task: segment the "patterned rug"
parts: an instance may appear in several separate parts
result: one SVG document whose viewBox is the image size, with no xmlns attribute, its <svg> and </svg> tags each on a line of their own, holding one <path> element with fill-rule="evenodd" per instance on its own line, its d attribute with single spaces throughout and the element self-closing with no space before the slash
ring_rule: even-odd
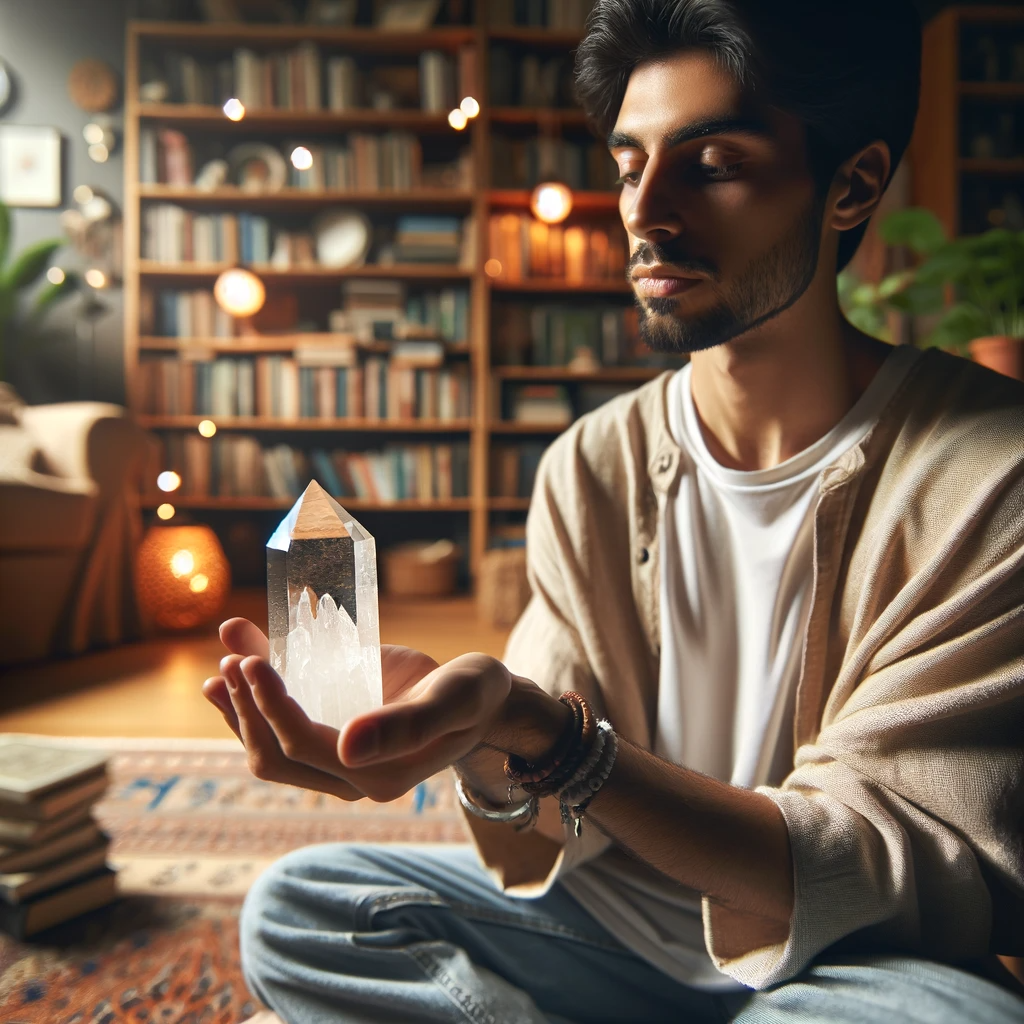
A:
<svg viewBox="0 0 1024 1024">
<path fill-rule="evenodd" d="M 244 985 L 238 957 L 237 917 L 244 893 L 264 868 L 286 851 L 314 843 L 342 841 L 445 843 L 466 841 L 467 836 L 448 773 L 440 774 L 393 803 L 346 802 L 320 794 L 256 780 L 247 771 L 244 753 L 235 740 L 138 740 L 82 738 L 64 742 L 110 751 L 111 786 L 94 815 L 113 838 L 110 861 L 118 870 L 121 901 L 21 943 L 0 937 L 0 1021 L 16 1024 L 238 1024 L 260 1009 Z"/>
</svg>

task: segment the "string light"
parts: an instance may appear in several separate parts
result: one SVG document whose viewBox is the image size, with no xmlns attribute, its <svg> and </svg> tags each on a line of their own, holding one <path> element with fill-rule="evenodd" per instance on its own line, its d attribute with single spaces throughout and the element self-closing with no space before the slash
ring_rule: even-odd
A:
<svg viewBox="0 0 1024 1024">
<path fill-rule="evenodd" d="M 451 127 L 460 131 L 464 129 L 468 122 L 467 114 L 460 108 L 455 108 L 448 114 L 448 121 Z"/>
<path fill-rule="evenodd" d="M 225 115 L 232 121 L 239 121 L 244 118 L 246 111 L 244 106 L 241 101 L 236 98 L 230 98 L 224 104 L 222 109 Z"/>
<path fill-rule="evenodd" d="M 162 503 L 157 507 L 156 512 L 157 516 L 162 520 L 170 520 L 175 514 L 175 507 L 169 503 Z"/>
<path fill-rule="evenodd" d="M 480 111 L 480 104 L 475 98 L 471 96 L 464 97 L 460 104 L 460 108 L 467 118 L 471 119 L 477 117 Z"/>
<path fill-rule="evenodd" d="M 484 267 L 485 273 L 490 277 L 498 277 L 501 275 L 503 268 L 501 263 L 498 259 L 490 258 L 485 262 Z"/>
<path fill-rule="evenodd" d="M 290 155 L 290 160 L 293 166 L 299 170 L 307 170 L 311 168 L 313 164 L 313 156 L 310 150 L 303 146 L 297 146 L 292 151 Z"/>
<path fill-rule="evenodd" d="M 52 284 L 56 286 L 62 284 L 66 278 L 64 271 L 60 268 L 55 266 L 51 266 L 46 273 L 47 280 Z"/>
<path fill-rule="evenodd" d="M 211 438 L 217 433 L 217 426 L 211 419 L 202 419 L 198 425 L 198 431 L 204 438 Z"/>
<path fill-rule="evenodd" d="M 172 492 L 176 490 L 181 486 L 182 480 L 179 474 L 174 471 L 162 471 L 157 478 L 157 485 L 159 489 L 165 492 Z"/>
<path fill-rule="evenodd" d="M 95 289 L 101 289 L 107 286 L 107 278 L 103 271 L 97 268 L 91 268 L 86 271 L 84 276 L 86 281 L 89 286 Z"/>
<path fill-rule="evenodd" d="M 545 182 L 538 185 L 531 194 L 530 207 L 537 218 L 546 223 L 553 224 L 563 222 L 571 211 L 573 204 L 572 192 L 565 184 L 558 182 Z"/>
<path fill-rule="evenodd" d="M 240 268 L 232 268 L 221 273 L 214 284 L 214 296 L 218 304 L 230 315 L 241 318 L 254 315 L 262 308 L 266 297 L 265 287 L 259 277 L 247 270 Z"/>
</svg>

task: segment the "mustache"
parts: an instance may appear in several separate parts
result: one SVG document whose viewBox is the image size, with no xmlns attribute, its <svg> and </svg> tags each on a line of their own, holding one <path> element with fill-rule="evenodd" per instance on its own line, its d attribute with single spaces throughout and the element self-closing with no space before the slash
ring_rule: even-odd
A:
<svg viewBox="0 0 1024 1024">
<path fill-rule="evenodd" d="M 642 242 L 629 258 L 626 267 L 626 277 L 631 280 L 633 271 L 638 267 L 654 264 L 662 264 L 681 271 L 702 274 L 714 281 L 718 279 L 718 267 L 712 261 L 699 257 L 686 254 L 680 246 L 671 244 L 667 245 L 655 243 Z"/>
</svg>

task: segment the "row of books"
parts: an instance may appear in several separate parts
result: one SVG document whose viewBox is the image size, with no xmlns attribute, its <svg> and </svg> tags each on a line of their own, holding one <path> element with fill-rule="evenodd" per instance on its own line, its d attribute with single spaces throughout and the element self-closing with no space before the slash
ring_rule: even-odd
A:
<svg viewBox="0 0 1024 1024">
<path fill-rule="evenodd" d="M 496 363 L 507 365 L 562 366 L 569 364 L 584 348 L 602 365 L 613 366 L 636 360 L 644 354 L 639 338 L 638 312 L 635 306 L 604 304 L 588 305 L 503 303 L 495 307 L 492 349 Z"/>
<path fill-rule="evenodd" d="M 507 384 L 502 391 L 501 404 L 503 417 L 514 422 L 548 428 L 568 426 L 575 418 L 595 410 L 608 401 L 632 389 L 630 385 L 600 384 L 579 384 L 572 386 L 549 384 Z"/>
<path fill-rule="evenodd" d="M 403 364 L 401 360 L 374 356 L 367 358 L 362 366 L 301 365 L 298 359 L 281 355 L 267 355 L 254 358 L 234 357 L 200 360 L 159 357 L 142 359 L 139 366 L 139 392 L 144 412 L 156 415 L 202 415 L 220 417 L 257 417 L 289 420 L 305 418 L 356 418 L 370 422 L 425 419 L 449 422 L 471 417 L 471 387 L 468 369 L 464 364 L 447 369 L 427 369 Z"/>
<path fill-rule="evenodd" d="M 10 734 L 0 737 L 0 930 L 20 940 L 113 900 L 116 894 L 116 874 L 106 863 L 111 838 L 99 829 L 91 810 L 107 789 L 106 755 L 90 750 L 72 748 L 37 738 Z"/>
<path fill-rule="evenodd" d="M 495 134 L 491 138 L 492 170 L 495 188 L 530 188 L 545 180 L 560 180 L 573 189 L 609 190 L 614 187 L 618 174 L 617 168 L 604 145 L 598 142 L 574 141 L 556 137 L 540 137 L 522 140 Z"/>
<path fill-rule="evenodd" d="M 627 260 L 626 237 L 621 228 L 555 224 L 549 225 L 527 214 L 505 213 L 491 216 L 489 223 L 489 256 L 500 264 L 496 276 L 511 281 L 520 281 L 526 278 L 558 278 L 574 284 L 590 280 L 623 280 Z"/>
<path fill-rule="evenodd" d="M 170 265 L 183 262 L 278 263 L 272 258 L 278 253 L 278 246 L 271 247 L 272 228 L 266 217 L 245 213 L 197 213 L 172 204 L 157 203 L 144 206 L 142 220 L 142 258 Z"/>
<path fill-rule="evenodd" d="M 424 164 L 422 145 L 418 137 L 406 131 L 381 132 L 352 132 L 342 136 L 337 143 L 294 141 L 282 145 L 281 156 L 286 165 L 289 186 L 303 190 L 402 191 L 424 187 L 469 189 L 473 183 L 472 151 L 466 146 L 455 158 L 437 160 Z M 200 139 L 197 143 L 177 128 L 143 126 L 139 136 L 139 183 L 204 188 L 202 170 L 210 160 L 221 160 L 231 155 L 218 140 Z M 313 164 L 306 170 L 296 169 L 288 158 L 299 144 L 310 150 Z"/>
<path fill-rule="evenodd" d="M 335 334 L 350 334 L 360 341 L 418 338 L 433 339 L 446 343 L 462 343 L 467 340 L 469 329 L 469 290 L 465 286 L 407 289 L 403 282 L 394 280 L 347 279 L 342 286 L 343 308 L 329 313 L 330 331 Z M 140 319 L 144 332 L 175 338 L 228 338 L 234 335 L 234 320 L 218 306 L 210 289 L 184 290 L 164 289 L 157 291 L 146 289 L 141 294 Z M 314 336 L 309 341 L 323 342 L 331 347 L 349 343 L 347 339 Z M 295 333 L 310 334 L 309 330 Z"/>
<path fill-rule="evenodd" d="M 231 97 L 240 101 L 247 110 L 342 111 L 361 108 L 386 109 L 417 107 L 427 112 L 448 113 L 464 95 L 478 95 L 476 49 L 471 45 L 464 46 L 456 56 L 432 49 L 420 52 L 417 63 L 374 65 L 355 55 L 331 55 L 325 61 L 317 44 L 307 41 L 287 50 L 261 54 L 245 47 L 235 49 L 230 59 L 207 60 L 190 53 L 168 51 L 163 54 L 162 69 L 146 69 L 166 85 L 166 101 L 220 106 Z"/>
<path fill-rule="evenodd" d="M 313 478 L 338 499 L 349 497 L 384 503 L 403 500 L 444 501 L 469 495 L 469 443 L 396 445 L 377 450 L 354 452 L 346 449 L 298 448 L 285 444 L 262 446 L 256 438 L 245 435 L 219 435 L 208 441 L 192 433 L 162 436 L 161 440 L 160 466 L 173 468 L 182 476 L 181 497 L 267 497 L 290 499 L 298 497 Z"/>
<path fill-rule="evenodd" d="M 489 457 L 490 484 L 489 493 L 495 497 L 531 497 L 539 462 L 547 446 L 543 443 L 525 442 L 517 445 L 496 445 L 492 447 Z"/>
<path fill-rule="evenodd" d="M 582 30 L 588 15 L 594 4 L 594 0 L 488 0 L 488 23 L 493 26 L 514 26 L 543 27 L 555 30 Z"/>
<path fill-rule="evenodd" d="M 567 56 L 542 57 L 536 53 L 524 53 L 502 45 L 491 45 L 489 67 L 490 102 L 494 107 L 519 106 L 535 108 L 569 108 L 575 105 L 572 80 L 572 63 Z"/>
</svg>

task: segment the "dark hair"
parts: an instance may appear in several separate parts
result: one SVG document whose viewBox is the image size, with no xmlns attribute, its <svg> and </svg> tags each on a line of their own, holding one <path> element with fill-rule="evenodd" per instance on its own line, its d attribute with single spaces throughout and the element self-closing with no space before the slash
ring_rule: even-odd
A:
<svg viewBox="0 0 1024 1024">
<path fill-rule="evenodd" d="M 909 0 L 860 0 L 856 5 L 827 0 L 596 0 L 576 57 L 576 89 L 579 100 L 602 136 L 612 129 L 632 70 L 642 63 L 688 48 L 710 51 L 728 72 L 763 96 L 769 104 L 798 117 L 806 127 L 809 165 L 820 189 L 827 189 L 841 163 L 870 142 L 881 139 L 889 145 L 894 171 L 909 142 L 918 108 L 921 55 L 921 20 Z M 866 222 L 840 236 L 838 265 L 841 270 L 852 258 L 866 230 Z"/>
</svg>

